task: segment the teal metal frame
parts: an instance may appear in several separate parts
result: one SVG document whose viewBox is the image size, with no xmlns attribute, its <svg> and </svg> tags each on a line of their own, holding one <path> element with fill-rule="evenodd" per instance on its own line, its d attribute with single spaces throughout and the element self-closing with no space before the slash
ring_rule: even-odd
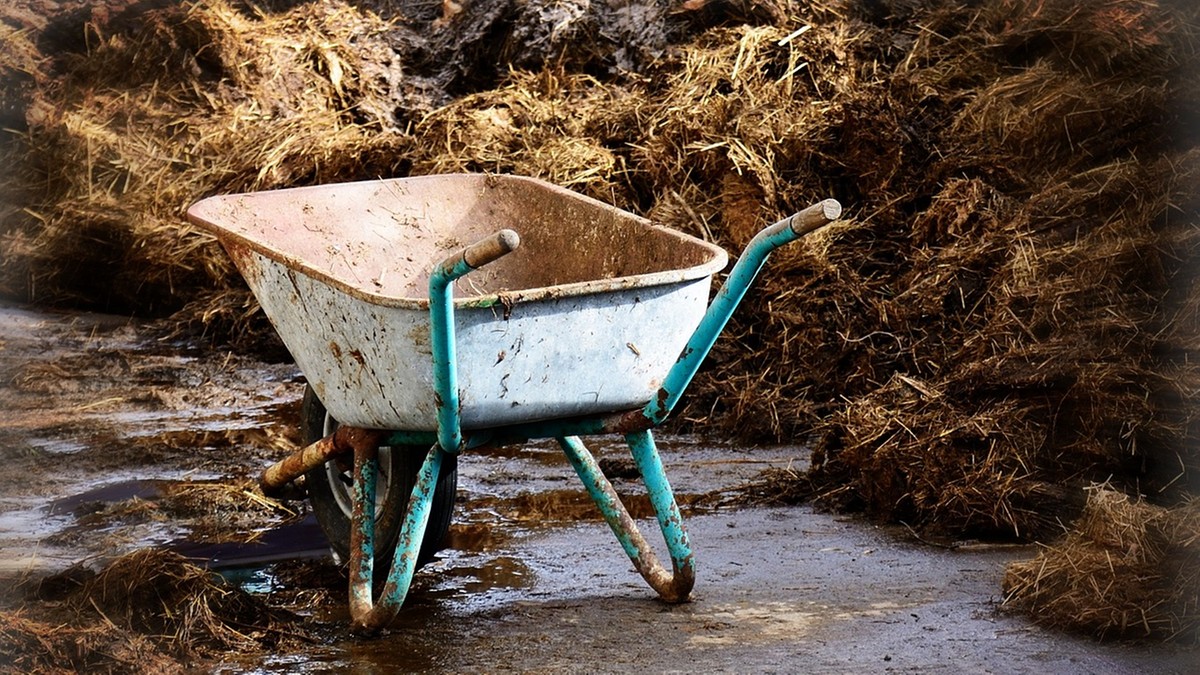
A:
<svg viewBox="0 0 1200 675">
<path fill-rule="evenodd" d="M 840 217 L 841 207 L 835 200 L 825 200 L 761 231 L 747 246 L 664 381 L 658 395 L 642 409 L 609 415 L 522 424 L 463 433 L 460 420 L 452 289 L 452 281 L 518 248 L 520 238 L 510 230 L 498 232 L 440 263 L 434 270 L 429 283 L 435 395 L 438 427 L 436 432 L 368 432 L 352 444 L 354 459 L 350 600 L 353 627 L 362 633 L 376 633 L 393 619 L 406 598 L 429 517 L 434 489 L 445 456 L 470 448 L 544 438 L 555 438 L 634 566 L 663 600 L 674 603 L 687 601 L 695 580 L 695 561 L 688 534 L 650 430 L 667 419 L 772 251 Z M 378 596 L 374 593 L 374 544 L 376 452 L 380 445 L 431 444 L 413 490 L 384 586 Z M 579 436 L 608 433 L 623 433 L 646 488 L 671 560 L 671 571 L 666 570 Z M 328 439 L 313 455 L 313 462 L 346 450 L 345 443 Z"/>
</svg>

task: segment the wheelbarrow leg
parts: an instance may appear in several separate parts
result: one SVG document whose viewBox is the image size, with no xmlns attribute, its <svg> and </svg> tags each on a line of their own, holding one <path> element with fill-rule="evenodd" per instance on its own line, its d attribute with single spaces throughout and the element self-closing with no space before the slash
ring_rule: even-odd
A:
<svg viewBox="0 0 1200 675">
<path fill-rule="evenodd" d="M 429 518 L 433 496 L 444 456 L 448 452 L 457 454 L 465 444 L 461 429 L 451 283 L 456 279 L 515 250 L 519 245 L 519 236 L 511 230 L 502 230 L 450 256 L 434 268 L 430 278 L 430 324 L 438 440 L 425 459 L 408 503 L 404 520 L 386 582 L 378 601 L 374 599 L 374 536 L 375 486 L 377 443 L 354 445 L 355 471 L 351 532 L 350 599 L 352 628 L 367 634 L 379 631 L 396 616 L 409 590 Z"/>
<path fill-rule="evenodd" d="M 664 568 L 593 457 L 578 437 L 561 437 L 557 439 L 569 460 L 637 570 L 665 602 L 676 603 L 687 601 L 695 580 L 694 559 L 687 533 L 650 432 L 642 431 L 626 435 L 631 452 L 645 484 L 672 561 L 672 572 L 668 573 Z"/>
<path fill-rule="evenodd" d="M 405 518 L 384 588 L 376 602 L 373 590 L 374 575 L 375 485 L 377 458 L 377 444 L 361 444 L 354 447 L 354 471 L 350 573 L 350 606 L 353 630 L 369 634 L 378 632 L 394 618 L 404 601 L 410 587 L 429 518 L 434 491 L 445 452 L 437 445 L 433 446 L 422 465 L 405 513 Z"/>
</svg>

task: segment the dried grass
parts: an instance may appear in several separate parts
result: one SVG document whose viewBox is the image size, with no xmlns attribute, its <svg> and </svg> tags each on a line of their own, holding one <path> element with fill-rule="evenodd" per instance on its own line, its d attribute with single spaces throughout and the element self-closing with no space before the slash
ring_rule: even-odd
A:
<svg viewBox="0 0 1200 675">
<path fill-rule="evenodd" d="M 161 652 L 148 637 L 123 631 L 109 623 L 102 622 L 80 627 L 36 619 L 21 611 L 0 611 L 0 673 L 27 674 L 50 674 L 88 672 L 136 672 L 185 673 L 185 665 Z"/>
<path fill-rule="evenodd" d="M 212 653 L 221 650 L 252 647 L 257 643 L 243 631 L 258 625 L 267 625 L 267 611 L 260 601 L 241 590 L 227 586 L 211 573 L 194 566 L 178 555 L 154 550 L 141 550 L 119 557 L 82 585 L 78 591 L 68 596 L 66 602 L 80 614 L 93 613 L 114 624 L 191 649 L 204 649 Z"/>
<path fill-rule="evenodd" d="M 617 157 L 606 141 L 621 128 L 618 110 L 639 108 L 638 93 L 607 87 L 588 75 L 571 75 L 550 70 L 534 73 L 514 73 L 504 87 L 461 98 L 425 116 L 413 132 L 423 141 L 415 145 L 412 160 L 414 174 L 466 172 L 511 173 L 539 177 L 601 199 L 612 199 L 615 193 L 614 179 L 620 176 Z M 611 110 L 614 120 L 596 112 Z"/>
<path fill-rule="evenodd" d="M 1099 638 L 1129 638 L 1152 637 L 1194 644 L 1200 637 L 1200 500 L 1194 499 L 1171 509 L 1151 505 L 1102 486 L 1091 490 L 1085 512 L 1071 533 L 1056 544 L 1045 546 L 1036 559 L 1009 564 L 1004 580 L 1005 608 L 1025 612 L 1046 625 L 1090 633 Z"/>
<path fill-rule="evenodd" d="M 682 14 L 695 32 L 639 74 L 587 72 L 612 54 L 586 51 L 539 70 L 513 70 L 502 85 L 428 108 L 387 43 L 412 34 L 339 2 L 307 4 L 276 14 L 252 14 L 225 2 L 149 12 L 135 20 L 92 23 L 86 49 L 60 59 L 61 77 L 31 105 L 30 156 L 42 158 L 46 197 L 33 227 L 10 233 L 9 259 L 33 269 L 33 286 L 71 292 L 69 258 L 95 297 L 136 299 L 144 309 L 190 302 L 182 316 L 222 336 L 267 330 L 227 262 L 207 238 L 182 225 L 181 209 L 200 194 L 406 172 L 491 171 L 540 176 L 738 249 L 763 225 L 826 194 L 852 205 L 852 222 L 778 255 L 715 351 L 682 416 L 691 423 L 756 441 L 818 433 L 813 489 L 836 492 L 886 518 L 1036 537 L 1070 514 L 1077 495 L 1040 503 L 1046 484 L 1081 486 L 1110 474 L 1140 489 L 1187 488 L 1196 463 L 1190 412 L 1196 300 L 1186 270 L 1195 257 L 1196 155 L 1171 125 L 1169 103 L 1191 100 L 1195 84 L 1177 66 L 1197 51 L 1191 14 L 1144 0 L 1107 0 L 1085 8 L 1012 0 L 975 9 L 949 2 L 891 6 L 891 18 L 840 4 L 805 7 L 750 3 L 743 13 L 778 25 L 728 25 L 703 2 Z M 502 8 L 460 20 L 470 39 L 504 24 Z M 603 16 L 575 12 L 567 33 L 591 34 Z M 509 55 L 528 36 L 517 20 L 502 40 Z M 95 289 L 96 270 L 111 271 L 115 286 Z M 468 69 L 469 50 L 452 54 L 464 74 Z"/>
<path fill-rule="evenodd" d="M 39 603 L 26 610 L 0 612 L 0 654 L 8 672 L 71 672 L 92 671 L 183 672 L 203 659 L 218 657 L 232 650 L 257 651 L 303 635 L 280 629 L 284 622 L 295 621 L 287 612 L 267 607 L 264 602 L 172 553 L 146 549 L 119 556 L 96 573 L 79 566 L 39 581 L 32 590 Z"/>
<path fill-rule="evenodd" d="M 216 192 L 240 191 L 392 173 L 400 163 L 404 140 L 390 128 L 388 111 L 358 104 L 374 84 L 362 68 L 376 74 L 387 22 L 339 3 L 304 4 L 286 14 L 250 16 L 229 3 L 219 2 L 143 11 L 132 24 L 94 19 L 84 27 L 83 44 L 59 58 L 65 74 L 39 92 L 28 111 L 26 179 L 41 196 L 29 209 L 35 219 L 22 230 L 8 228 L 11 245 L 5 263 L 15 258 L 28 269 L 27 294 L 44 301 L 69 296 L 115 308 L 136 307 L 143 312 L 165 313 L 235 285 L 232 267 L 211 239 L 183 224 L 183 211 L 199 197 Z M 246 312 L 209 303 L 205 318 L 233 324 Z"/>
<path fill-rule="evenodd" d="M 829 168 L 822 183 L 849 174 L 856 184 L 831 191 L 860 195 L 859 227 L 835 231 L 806 250 L 782 252 L 749 299 L 750 310 L 734 322 L 687 414 L 743 435 L 772 439 L 817 429 L 816 470 L 803 478 L 806 495 L 866 508 L 876 515 L 950 531 L 1039 537 L 1053 534 L 1079 510 L 1084 484 L 1113 475 L 1123 489 L 1151 491 L 1167 502 L 1194 488 L 1200 460 L 1195 451 L 1190 371 L 1192 340 L 1180 326 L 1195 323 L 1189 270 L 1195 264 L 1196 153 L 1185 143 L 1173 146 L 1167 100 L 1187 95 L 1170 63 L 1193 52 L 1192 23 L 1150 3 L 1112 3 L 1061 15 L 1060 8 L 1002 19 L 994 8 L 975 12 L 948 4 L 932 13 L 892 72 L 870 39 L 813 41 L 844 57 L 852 76 L 821 78 L 824 114 L 807 132 L 815 141 L 793 158 L 762 141 L 750 147 L 779 167 Z M 1149 32 L 1129 41 L 1089 34 L 1124 8 Z M 751 180 L 710 194 L 758 194 L 747 201 L 770 205 L 771 183 Z M 704 227 L 727 235 L 743 226 L 724 217 L 711 199 Z M 690 111 L 695 128 L 720 128 L 723 118 Z M 1108 54 L 1064 52 L 1066 44 L 1110 45 Z"/>
<path fill-rule="evenodd" d="M 175 520 L 184 519 L 189 525 L 189 541 L 221 543 L 254 541 L 262 534 L 264 525 L 277 522 L 282 518 L 297 517 L 297 512 L 280 502 L 262 495 L 255 481 L 244 480 L 231 482 L 190 481 L 165 485 L 163 498 L 158 502 L 162 512 Z"/>
</svg>

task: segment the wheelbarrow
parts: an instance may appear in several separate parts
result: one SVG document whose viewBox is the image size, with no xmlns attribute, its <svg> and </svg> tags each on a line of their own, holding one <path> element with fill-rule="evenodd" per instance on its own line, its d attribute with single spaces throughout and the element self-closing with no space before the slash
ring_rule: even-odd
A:
<svg viewBox="0 0 1200 675">
<path fill-rule="evenodd" d="M 216 234 L 308 380 L 303 423 L 307 446 L 267 469 L 259 480 L 264 493 L 280 497 L 305 491 L 334 550 L 349 560 L 351 618 L 355 630 L 370 634 L 388 625 L 403 603 L 416 569 L 435 554 L 450 524 L 459 452 L 544 438 L 555 438 L 638 572 L 666 603 L 686 602 L 696 579 L 692 547 L 651 433 L 668 417 L 771 251 L 840 217 L 840 204 L 826 199 L 762 230 L 752 240 L 709 305 L 710 278 L 725 267 L 728 255 L 718 247 L 600 202 L 529 177 L 461 174 L 368 181 L 211 197 L 190 207 L 189 221 Z M 596 434 L 623 434 L 649 495 L 672 565 L 666 570 L 579 437 Z"/>
</svg>

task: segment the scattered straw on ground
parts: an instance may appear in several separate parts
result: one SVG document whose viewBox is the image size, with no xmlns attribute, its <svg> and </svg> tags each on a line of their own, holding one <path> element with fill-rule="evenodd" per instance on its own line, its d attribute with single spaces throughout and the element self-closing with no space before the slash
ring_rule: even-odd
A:
<svg viewBox="0 0 1200 675">
<path fill-rule="evenodd" d="M 281 519 L 297 517 L 299 513 L 286 504 L 262 495 L 256 481 L 243 480 L 229 482 L 193 481 L 170 484 L 165 489 L 159 508 L 173 520 L 182 520 L 188 523 L 189 540 L 199 542 L 251 541 L 260 536 L 265 526 Z"/>
<path fill-rule="evenodd" d="M 1073 531 L 1058 543 L 1044 547 L 1038 558 L 1009 565 L 1004 579 L 1005 607 L 1026 612 L 1044 624 L 1087 632 L 1101 638 L 1159 637 L 1186 642 L 1200 641 L 1200 500 L 1194 499 L 1176 508 L 1158 507 L 1103 487 L 1091 490 L 1086 510 Z"/>
<path fill-rule="evenodd" d="M 263 600 L 229 584 L 173 553 L 147 549 L 120 556 L 95 573 L 80 566 L 40 581 L 31 592 L 42 603 L 23 610 L 0 612 L 0 656 L 12 672 L 69 672 L 96 671 L 181 672 L 189 665 L 233 651 L 251 652 L 274 647 L 287 640 L 307 639 L 301 634 L 285 627 L 296 619 L 280 609 L 268 608 Z"/>
<path fill-rule="evenodd" d="M 35 619 L 20 611 L 0 611 L 0 672 L 16 674 L 98 672 L 136 672 L 181 673 L 186 671 L 183 664 L 160 651 L 148 637 L 121 630 L 111 623 L 100 622 L 81 627 Z"/>
</svg>

